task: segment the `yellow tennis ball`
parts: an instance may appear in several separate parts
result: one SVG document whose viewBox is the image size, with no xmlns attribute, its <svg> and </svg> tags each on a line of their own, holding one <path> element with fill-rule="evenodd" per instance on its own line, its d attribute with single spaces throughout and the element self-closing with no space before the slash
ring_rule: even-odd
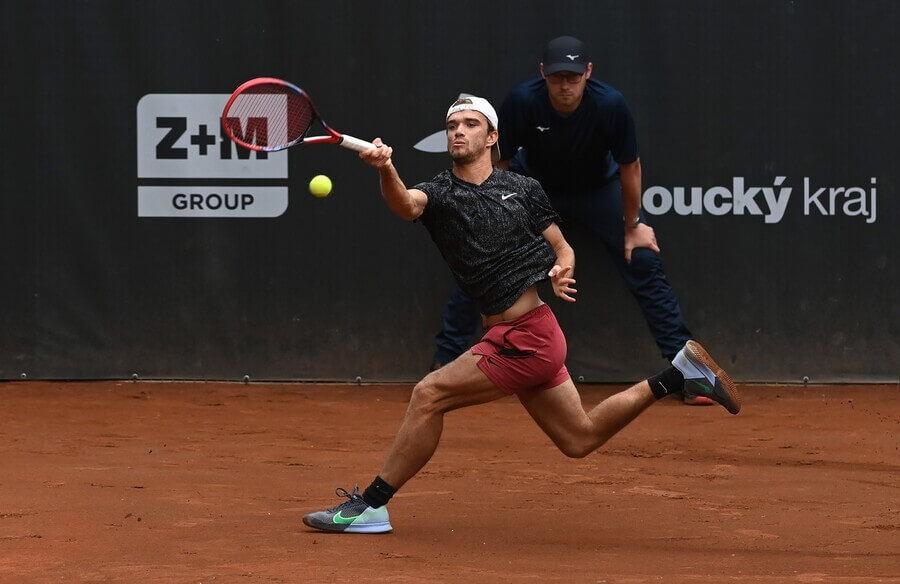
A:
<svg viewBox="0 0 900 584">
<path fill-rule="evenodd" d="M 313 177 L 309 184 L 309 189 L 311 194 L 317 197 L 325 197 L 329 195 L 332 189 L 332 181 L 327 175 L 318 175 Z"/>
</svg>

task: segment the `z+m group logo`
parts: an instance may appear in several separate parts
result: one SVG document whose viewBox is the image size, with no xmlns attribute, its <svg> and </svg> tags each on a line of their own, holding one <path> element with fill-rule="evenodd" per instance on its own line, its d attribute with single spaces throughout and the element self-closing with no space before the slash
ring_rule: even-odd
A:
<svg viewBox="0 0 900 584">
<path fill-rule="evenodd" d="M 230 94 L 146 94 L 137 103 L 138 217 L 209 217 L 254 218 L 279 217 L 288 207 L 288 151 L 271 153 L 255 152 L 238 147 L 221 130 L 220 115 Z"/>
</svg>

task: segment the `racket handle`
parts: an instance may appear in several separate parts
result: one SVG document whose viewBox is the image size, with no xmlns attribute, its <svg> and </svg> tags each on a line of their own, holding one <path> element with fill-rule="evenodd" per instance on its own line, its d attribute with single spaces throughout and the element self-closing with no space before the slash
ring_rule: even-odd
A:
<svg viewBox="0 0 900 584">
<path fill-rule="evenodd" d="M 367 141 L 356 138 L 345 134 L 339 144 L 344 147 L 359 152 L 375 148 L 375 145 Z"/>
</svg>

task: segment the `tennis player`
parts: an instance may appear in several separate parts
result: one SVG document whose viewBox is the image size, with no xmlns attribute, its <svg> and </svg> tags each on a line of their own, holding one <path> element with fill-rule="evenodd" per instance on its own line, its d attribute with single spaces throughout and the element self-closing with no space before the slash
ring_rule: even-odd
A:
<svg viewBox="0 0 900 584">
<path fill-rule="evenodd" d="M 540 77 L 524 82 L 511 90 L 500 108 L 499 118 L 503 127 L 500 167 L 538 179 L 564 225 L 582 224 L 595 241 L 606 249 L 639 306 L 663 357 L 670 361 L 692 336 L 682 318 L 679 303 L 663 268 L 655 233 L 641 211 L 641 168 L 634 119 L 625 98 L 616 88 L 592 76 L 593 66 L 583 41 L 570 36 L 552 39 L 546 46 L 539 67 Z M 436 368 L 453 360 L 469 347 L 478 324 L 477 309 L 458 286 L 453 292 L 443 312 L 432 367 Z M 712 401 L 701 395 L 683 392 L 683 402 L 690 405 L 712 405 Z"/>
<path fill-rule="evenodd" d="M 376 148 L 359 154 L 366 163 L 378 169 L 382 194 L 389 208 L 402 218 L 423 223 L 459 284 L 476 303 L 482 315 L 485 333 L 480 342 L 449 364 L 429 374 L 414 387 L 405 416 L 380 471 L 365 491 L 338 489 L 337 494 L 348 499 L 335 507 L 304 516 L 305 525 L 325 531 L 351 533 L 380 533 L 392 530 L 386 505 L 399 488 L 419 472 L 434 454 L 442 433 L 444 413 L 515 395 L 538 425 L 565 455 L 580 458 L 592 453 L 658 399 L 688 388 L 711 398 L 735 415 L 740 410 L 740 399 L 732 381 L 698 343 L 689 340 L 667 369 L 605 400 L 587 412 L 565 366 L 566 341 L 550 307 L 539 298 L 535 283 L 549 278 L 554 294 L 565 301 L 575 302 L 574 253 L 557 226 L 557 217 L 539 183 L 535 179 L 494 168 L 492 161 L 497 156 L 498 120 L 494 108 L 484 98 L 468 97 L 454 102 L 445 117 L 452 169 L 408 190 L 391 161 L 392 149 L 377 138 Z"/>
</svg>

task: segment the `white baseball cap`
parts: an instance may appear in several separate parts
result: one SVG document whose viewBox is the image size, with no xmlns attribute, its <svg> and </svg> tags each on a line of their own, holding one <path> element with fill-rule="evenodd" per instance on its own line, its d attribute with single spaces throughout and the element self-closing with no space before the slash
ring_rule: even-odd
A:
<svg viewBox="0 0 900 584">
<path fill-rule="evenodd" d="M 447 112 L 445 120 L 455 113 L 461 111 L 470 110 L 479 112 L 488 120 L 495 130 L 499 130 L 498 117 L 494 108 L 487 99 L 475 96 L 466 96 L 458 99 L 451 105 Z M 492 155 L 495 161 L 500 159 L 499 141 L 492 147 Z"/>
</svg>

